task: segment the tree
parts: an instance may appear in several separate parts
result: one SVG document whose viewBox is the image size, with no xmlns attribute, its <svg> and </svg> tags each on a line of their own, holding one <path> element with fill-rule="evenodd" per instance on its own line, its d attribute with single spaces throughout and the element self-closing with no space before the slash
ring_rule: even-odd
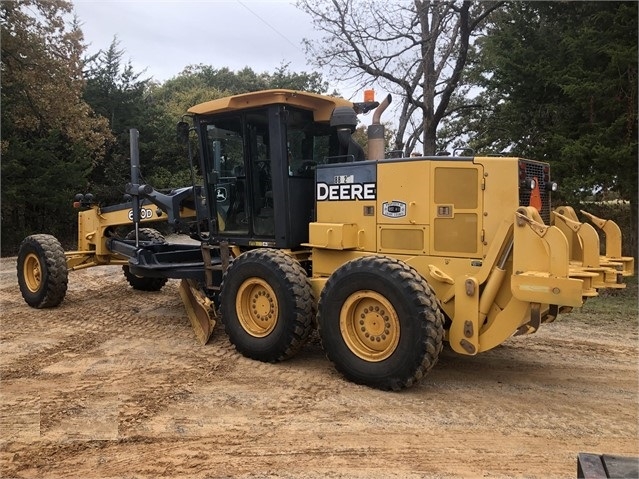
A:
<svg viewBox="0 0 639 479">
<path fill-rule="evenodd" d="M 449 102 L 458 85 L 466 62 L 471 36 L 480 28 L 487 17 L 500 6 L 502 2 L 490 2 L 415 0 L 411 3 L 374 0 L 361 1 L 353 0 L 299 0 L 297 5 L 312 17 L 315 27 L 326 34 L 320 42 L 305 40 L 306 52 L 311 61 L 319 67 L 330 67 L 332 75 L 343 80 L 357 80 L 363 86 L 377 84 L 400 98 L 400 112 L 397 121 L 397 135 L 394 148 L 409 153 L 421 142 L 425 154 L 436 153 L 437 130 L 441 122 L 449 113 Z"/>
<path fill-rule="evenodd" d="M 550 162 L 553 169 L 553 178 L 562 185 L 557 200 L 574 203 L 594 195 L 598 199 L 619 197 L 630 200 L 632 223 L 630 242 L 636 244 L 637 198 L 637 12 L 637 2 L 513 2 L 493 17 L 486 35 L 479 43 L 481 49 L 468 77 L 474 79 L 481 92 L 473 101 L 481 108 L 465 111 L 452 126 L 452 131 L 472 137 L 472 146 L 483 151 L 510 151 L 515 154 Z"/>
<path fill-rule="evenodd" d="M 125 51 L 119 47 L 119 40 L 115 36 L 109 47 L 86 59 L 84 73 L 86 83 L 84 98 L 96 112 L 108 120 L 110 129 L 116 140 L 110 144 L 102 161 L 94 165 L 90 177 L 90 190 L 102 202 L 112 202 L 121 200 L 124 186 L 129 179 L 130 167 L 130 147 L 129 130 L 134 127 L 140 131 L 140 160 L 142 164 L 149 164 L 154 161 L 158 148 L 155 142 L 156 133 L 152 127 L 155 117 L 154 110 L 147 100 L 147 94 L 151 84 L 151 79 L 142 77 L 144 72 L 135 72 L 131 63 L 124 61 Z"/>
<path fill-rule="evenodd" d="M 305 91 L 323 94 L 327 93 L 329 84 L 325 81 L 320 73 L 316 72 L 309 73 L 305 72 L 296 73 L 289 70 L 289 64 L 281 64 L 268 79 L 268 88 L 280 88 Z"/>
<path fill-rule="evenodd" d="M 85 61 L 86 65 L 85 71 L 86 85 L 84 97 L 92 106 L 97 113 L 107 118 L 113 131 L 118 132 L 125 129 L 139 117 L 144 115 L 144 105 L 142 101 L 151 81 L 151 78 L 141 78 L 144 72 L 134 72 L 131 62 L 123 63 L 124 50 L 119 48 L 119 40 L 115 37 L 107 50 L 102 50 Z"/>
<path fill-rule="evenodd" d="M 74 228 L 74 222 L 64 220 L 72 216 L 70 205 L 75 192 L 85 184 L 87 172 L 103 155 L 111 136 L 105 122 L 95 114 L 82 98 L 84 83 L 82 73 L 83 35 L 76 22 L 68 20 L 72 4 L 62 0 L 20 0 L 0 3 L 2 88 L 1 93 L 2 113 L 2 247 L 5 252 L 27 235 L 37 231 L 64 235 Z"/>
<path fill-rule="evenodd" d="M 141 78 L 143 73 L 135 73 L 130 63 L 123 62 L 124 54 L 116 37 L 108 49 L 99 53 L 87 61 L 87 85 L 85 97 L 96 111 L 108 118 L 112 129 L 118 140 L 108 152 L 104 162 L 94 168 L 92 175 L 92 188 L 102 200 L 113 202 L 120 198 L 129 173 L 129 128 L 134 127 L 140 131 L 140 156 L 141 170 L 148 182 L 157 188 L 170 188 L 188 185 L 191 176 L 185 153 L 175 139 L 175 126 L 188 109 L 195 104 L 229 95 L 270 88 L 285 88 L 318 91 L 326 90 L 327 86 L 319 73 L 291 73 L 286 64 L 282 65 L 272 74 L 267 72 L 257 73 L 248 67 L 235 72 L 227 68 L 217 68 L 207 65 L 189 65 L 179 75 L 160 84 Z"/>
<path fill-rule="evenodd" d="M 167 81 L 161 86 L 165 96 L 179 90 L 198 88 L 221 92 L 232 95 L 267 89 L 274 89 L 281 88 L 308 91 L 318 93 L 325 93 L 328 88 L 327 82 L 323 80 L 322 75 L 317 72 L 290 72 L 288 64 L 282 64 L 272 73 L 267 72 L 257 73 L 248 66 L 236 72 L 226 67 L 216 68 L 210 65 L 188 65 L 179 75 Z"/>
</svg>

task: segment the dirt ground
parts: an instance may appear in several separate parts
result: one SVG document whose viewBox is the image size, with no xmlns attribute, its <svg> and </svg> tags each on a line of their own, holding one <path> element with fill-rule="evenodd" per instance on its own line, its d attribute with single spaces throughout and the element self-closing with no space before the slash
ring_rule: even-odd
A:
<svg viewBox="0 0 639 479">
<path fill-rule="evenodd" d="M 219 324 L 207 346 L 198 346 L 177 292 L 177 281 L 170 281 L 160 293 L 144 293 L 131 290 L 118 267 L 103 267 L 70 273 L 69 290 L 61 307 L 45 310 L 30 309 L 20 296 L 15 273 L 15 257 L 0 260 L 1 347 L 0 364 L 0 477 L 5 478 L 375 478 L 576 477 L 576 457 L 579 452 L 636 456 L 639 452 L 638 425 L 638 382 L 639 360 L 636 306 L 616 314 L 613 309 L 602 322 L 585 307 L 543 328 L 537 335 L 514 338 L 492 351 L 473 357 L 461 357 L 445 349 L 437 365 L 419 386 L 399 393 L 378 391 L 344 381 L 327 360 L 315 338 L 292 360 L 277 364 L 258 363 L 236 353 Z"/>
</svg>

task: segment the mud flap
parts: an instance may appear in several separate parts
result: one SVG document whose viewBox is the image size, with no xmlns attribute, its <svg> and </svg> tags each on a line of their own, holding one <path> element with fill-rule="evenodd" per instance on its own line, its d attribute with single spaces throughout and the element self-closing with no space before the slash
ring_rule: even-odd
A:
<svg viewBox="0 0 639 479">
<path fill-rule="evenodd" d="M 216 322 L 214 318 L 211 318 L 211 313 L 215 314 L 212 305 L 212 301 L 203 294 L 194 280 L 182 279 L 179 286 L 179 293 L 182 299 L 193 329 L 200 344 L 205 345 L 212 334 Z"/>
</svg>

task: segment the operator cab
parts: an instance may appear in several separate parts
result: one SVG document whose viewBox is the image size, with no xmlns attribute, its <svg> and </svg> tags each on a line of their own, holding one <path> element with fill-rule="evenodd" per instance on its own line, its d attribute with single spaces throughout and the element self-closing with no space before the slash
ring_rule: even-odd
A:
<svg viewBox="0 0 639 479">
<path fill-rule="evenodd" d="M 295 248 L 308 240 L 308 224 L 314 220 L 314 174 L 316 165 L 330 161 L 340 154 L 337 128 L 331 127 L 330 118 L 335 107 L 353 105 L 344 99 L 287 90 L 271 90 L 233 96 L 196 105 L 190 109 L 199 141 L 200 165 L 206 202 L 209 243 L 224 241 L 244 247 L 260 247 Z"/>
</svg>

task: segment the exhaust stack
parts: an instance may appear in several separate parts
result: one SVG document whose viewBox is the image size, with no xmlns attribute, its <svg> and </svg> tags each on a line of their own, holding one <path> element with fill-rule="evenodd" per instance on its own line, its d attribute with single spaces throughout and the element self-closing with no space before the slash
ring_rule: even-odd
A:
<svg viewBox="0 0 639 479">
<path fill-rule="evenodd" d="M 381 115 L 390 104 L 392 100 L 391 94 L 389 94 L 374 111 L 372 124 L 368 128 L 367 132 L 368 138 L 368 160 L 380 160 L 385 158 L 385 147 L 384 140 L 385 128 L 380 122 Z"/>
</svg>

